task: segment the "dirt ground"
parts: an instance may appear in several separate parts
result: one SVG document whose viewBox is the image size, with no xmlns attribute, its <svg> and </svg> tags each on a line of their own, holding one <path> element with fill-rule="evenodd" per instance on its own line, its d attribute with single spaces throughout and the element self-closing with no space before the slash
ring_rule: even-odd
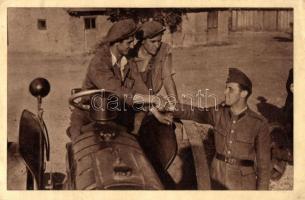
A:
<svg viewBox="0 0 305 200">
<path fill-rule="evenodd" d="M 179 95 L 182 99 L 182 94 L 195 95 L 198 90 L 202 90 L 209 89 L 210 93 L 215 94 L 220 102 L 223 96 L 223 90 L 229 67 L 237 67 L 243 70 L 251 79 L 253 83 L 253 93 L 249 100 L 249 106 L 257 112 L 258 96 L 262 96 L 271 104 L 279 108 L 283 106 L 286 98 L 286 92 L 285 85 L 289 70 L 293 64 L 293 43 L 279 38 L 288 36 L 283 33 L 230 33 L 229 40 L 230 45 L 208 46 L 198 46 L 190 48 L 179 48 L 173 49 L 174 66 L 176 72 L 175 79 L 177 86 Z M 49 95 L 43 99 L 44 117 L 49 130 L 51 145 L 51 155 L 53 171 L 65 173 L 65 144 L 70 140 L 66 135 L 66 129 L 69 125 L 69 120 L 70 112 L 68 103 L 68 99 L 70 95 L 70 90 L 81 86 L 90 58 L 88 55 L 77 55 L 73 56 L 51 55 L 15 53 L 8 53 L 8 62 L 8 141 L 13 141 L 17 142 L 19 120 L 22 110 L 26 108 L 34 112 L 36 111 L 36 101 L 30 94 L 28 90 L 29 83 L 36 77 L 44 77 L 48 79 L 51 85 L 51 91 Z M 281 180 L 276 182 L 272 182 L 271 186 L 273 190 L 287 189 L 292 189 L 293 185 L 293 166 L 289 166 Z"/>
</svg>

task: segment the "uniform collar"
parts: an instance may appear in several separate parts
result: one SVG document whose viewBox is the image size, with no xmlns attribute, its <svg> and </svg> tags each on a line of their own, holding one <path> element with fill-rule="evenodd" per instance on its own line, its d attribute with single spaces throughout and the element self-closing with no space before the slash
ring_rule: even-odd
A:
<svg viewBox="0 0 305 200">
<path fill-rule="evenodd" d="M 238 114 L 234 114 L 231 110 L 230 108 L 229 111 L 230 118 L 234 117 L 235 118 L 238 120 L 242 118 L 242 117 L 246 115 L 247 111 L 249 110 L 247 105 L 245 108 L 241 110 Z"/>
</svg>

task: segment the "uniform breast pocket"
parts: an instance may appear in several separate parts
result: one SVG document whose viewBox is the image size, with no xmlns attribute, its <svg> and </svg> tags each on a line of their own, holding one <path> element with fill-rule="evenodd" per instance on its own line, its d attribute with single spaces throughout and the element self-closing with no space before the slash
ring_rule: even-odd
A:
<svg viewBox="0 0 305 200">
<path fill-rule="evenodd" d="M 246 132 L 238 132 L 236 136 L 236 140 L 239 142 L 252 144 L 254 141 L 254 139 L 252 135 Z"/>
<path fill-rule="evenodd" d="M 254 149 L 254 137 L 250 134 L 246 132 L 238 132 L 236 136 L 236 146 L 234 147 L 236 152 L 238 152 L 240 158 L 246 159 L 250 159 L 250 158 L 253 153 Z"/>
</svg>

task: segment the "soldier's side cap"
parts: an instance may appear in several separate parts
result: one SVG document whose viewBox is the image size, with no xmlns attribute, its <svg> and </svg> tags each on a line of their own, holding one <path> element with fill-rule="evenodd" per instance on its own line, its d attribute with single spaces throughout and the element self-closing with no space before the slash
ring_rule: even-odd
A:
<svg viewBox="0 0 305 200">
<path fill-rule="evenodd" d="M 228 77 L 226 83 L 234 82 L 244 86 L 251 94 L 252 90 L 252 83 L 248 76 L 240 70 L 236 68 L 229 68 L 229 72 Z"/>
<path fill-rule="evenodd" d="M 121 20 L 113 24 L 111 28 L 109 30 L 107 34 L 103 39 L 104 42 L 108 42 L 111 43 L 126 39 L 134 35 L 137 30 L 137 27 L 134 21 L 130 19 L 124 19 L 126 20 Z"/>
<path fill-rule="evenodd" d="M 144 23 L 140 26 L 140 27 L 137 33 L 138 36 L 138 40 L 140 38 L 142 39 L 151 38 L 156 36 L 164 32 L 166 29 L 161 23 L 154 21 L 148 21 Z"/>
</svg>

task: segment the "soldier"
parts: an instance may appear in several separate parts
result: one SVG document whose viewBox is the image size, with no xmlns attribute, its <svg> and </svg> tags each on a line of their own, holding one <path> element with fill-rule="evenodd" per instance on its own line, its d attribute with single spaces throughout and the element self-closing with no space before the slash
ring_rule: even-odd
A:
<svg viewBox="0 0 305 200">
<path fill-rule="evenodd" d="M 267 122 L 263 117 L 257 114 L 248 107 L 247 100 L 252 92 L 252 84 L 249 78 L 242 72 L 235 68 L 230 68 L 228 78 L 226 82 L 226 88 L 224 92 L 225 96 L 225 103 L 218 106 L 218 111 L 212 107 L 207 109 L 193 108 L 187 105 L 180 104 L 176 106 L 176 110 L 173 117 L 184 119 L 193 120 L 202 123 L 210 124 L 214 126 L 214 137 L 216 153 L 212 162 L 211 170 L 212 188 L 217 189 L 242 190 L 252 190 L 256 189 L 263 190 L 268 190 L 270 175 L 270 139 Z"/>
<path fill-rule="evenodd" d="M 150 102 L 158 99 L 158 105 L 162 99 L 149 96 L 149 91 L 141 79 L 137 72 L 136 68 L 133 68 L 131 63 L 129 64 L 125 56 L 126 56 L 133 45 L 134 37 L 137 27 L 133 20 L 127 19 L 115 23 L 109 30 L 106 36 L 98 47 L 89 65 L 87 72 L 82 88 L 83 90 L 96 89 L 101 89 L 112 90 L 121 96 L 128 105 L 132 106 L 134 102 L 141 101 L 153 103 L 155 102 Z M 73 109 L 71 116 L 71 125 L 68 131 L 69 135 L 73 141 L 77 136 L 81 134 L 81 127 L 91 122 L 88 114 L 76 108 Z M 153 114 L 157 112 L 152 111 Z"/>
</svg>

